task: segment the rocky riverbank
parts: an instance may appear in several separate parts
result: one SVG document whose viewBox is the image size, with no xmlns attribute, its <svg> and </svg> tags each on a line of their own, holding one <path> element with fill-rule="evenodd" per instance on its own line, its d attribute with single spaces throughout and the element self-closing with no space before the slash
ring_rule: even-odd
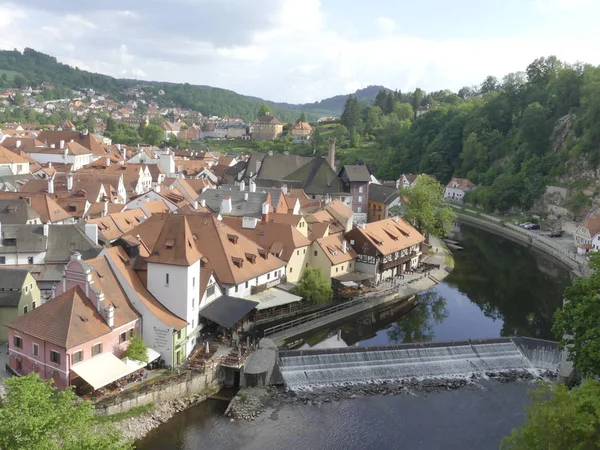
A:
<svg viewBox="0 0 600 450">
<path fill-rule="evenodd" d="M 142 415 L 128 418 L 114 424 L 116 429 L 122 432 L 126 440 L 137 440 L 142 438 L 153 429 L 164 423 L 176 414 L 192 406 L 205 400 L 206 396 L 198 394 L 189 397 L 183 398 L 172 401 L 159 404 L 151 411 Z"/>
<path fill-rule="evenodd" d="M 240 420 L 254 420 L 262 413 L 269 410 L 273 419 L 277 419 L 277 413 L 283 404 L 291 404 L 295 403 L 316 406 L 337 401 L 353 399 L 366 396 L 383 395 L 424 395 L 463 388 L 468 385 L 476 384 L 483 379 L 490 379 L 505 383 L 542 381 L 554 380 L 556 376 L 553 372 L 543 371 L 535 374 L 524 370 L 510 370 L 494 372 L 490 371 L 483 374 L 475 374 L 465 378 L 408 379 L 406 380 L 374 382 L 359 384 L 345 383 L 336 386 L 322 387 L 296 391 L 271 389 L 249 389 L 240 391 L 230 404 L 225 414 L 233 419 Z"/>
</svg>

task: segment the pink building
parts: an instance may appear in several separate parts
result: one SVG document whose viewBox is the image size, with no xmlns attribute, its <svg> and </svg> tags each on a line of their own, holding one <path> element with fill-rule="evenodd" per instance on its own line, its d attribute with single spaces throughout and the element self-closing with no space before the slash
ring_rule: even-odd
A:
<svg viewBox="0 0 600 450">
<path fill-rule="evenodd" d="M 104 256 L 82 262 L 80 255 L 75 253 L 66 268 L 64 280 L 56 288 L 55 298 L 32 311 L 8 323 L 9 365 L 14 372 L 24 375 L 37 371 L 43 379 L 53 378 L 56 386 L 62 389 L 70 385 L 81 387 L 89 384 L 95 390 L 137 370 L 136 365 L 129 365 L 119 359 L 127 347 L 130 339 L 140 332 L 140 316 L 128 300 Z"/>
</svg>

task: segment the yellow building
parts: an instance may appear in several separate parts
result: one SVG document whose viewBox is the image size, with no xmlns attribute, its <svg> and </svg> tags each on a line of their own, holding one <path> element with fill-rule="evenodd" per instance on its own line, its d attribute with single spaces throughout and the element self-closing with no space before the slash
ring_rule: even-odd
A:
<svg viewBox="0 0 600 450">
<path fill-rule="evenodd" d="M 309 141 L 313 133 L 313 129 L 309 123 L 300 121 L 291 126 L 290 132 L 289 132 L 294 142 Z"/>
<path fill-rule="evenodd" d="M 280 121 L 272 115 L 266 115 L 261 117 L 252 123 L 252 140 L 273 140 L 282 137 L 284 123 Z"/>
<path fill-rule="evenodd" d="M 338 233 L 317 239 L 312 243 L 311 250 L 310 266 L 319 269 L 324 276 L 329 279 L 354 271 L 356 253 L 341 233 Z"/>
<path fill-rule="evenodd" d="M 7 330 L 4 324 L 32 310 L 41 305 L 40 291 L 34 278 L 27 270 L 13 269 L 0 269 L 0 285 L 2 289 L 0 292 L 0 341 L 5 342 L 7 339 Z"/>
</svg>

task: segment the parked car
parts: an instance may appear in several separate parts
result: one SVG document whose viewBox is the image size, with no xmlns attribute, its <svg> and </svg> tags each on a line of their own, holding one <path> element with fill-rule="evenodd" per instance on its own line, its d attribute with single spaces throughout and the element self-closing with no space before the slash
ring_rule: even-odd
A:
<svg viewBox="0 0 600 450">
<path fill-rule="evenodd" d="M 564 231 L 560 230 L 562 231 L 553 231 L 549 233 L 549 237 L 552 238 L 558 238 L 563 236 L 564 235 Z"/>
<path fill-rule="evenodd" d="M 521 224 L 518 226 L 526 229 L 528 229 L 529 226 L 533 225 L 533 224 L 529 222 L 526 222 Z"/>
<path fill-rule="evenodd" d="M 537 224 L 529 224 L 526 228 L 526 229 L 531 230 L 539 230 L 540 228 L 541 227 Z"/>
</svg>

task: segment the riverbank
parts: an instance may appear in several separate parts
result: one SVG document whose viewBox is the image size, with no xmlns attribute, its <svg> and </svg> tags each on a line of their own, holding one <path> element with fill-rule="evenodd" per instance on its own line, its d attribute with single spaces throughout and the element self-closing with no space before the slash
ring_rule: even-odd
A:
<svg viewBox="0 0 600 450">
<path fill-rule="evenodd" d="M 279 348 L 295 340 L 323 328 L 347 321 L 377 307 L 402 300 L 407 300 L 420 293 L 428 290 L 437 285 L 449 275 L 454 266 L 453 256 L 442 240 L 434 236 L 430 236 L 430 253 L 422 261 L 440 267 L 407 282 L 400 282 L 394 289 L 393 293 L 367 299 L 353 306 L 283 330 L 268 336 Z"/>
<path fill-rule="evenodd" d="M 521 245 L 538 250 L 553 258 L 568 267 L 577 277 L 586 277 L 589 273 L 587 258 L 574 252 L 567 250 L 558 245 L 550 239 L 521 228 L 510 223 L 506 223 L 500 219 L 487 215 L 455 206 L 455 210 L 458 220 L 464 223 L 500 236 L 508 239 Z"/>
<path fill-rule="evenodd" d="M 216 393 L 217 391 L 205 394 L 196 394 L 156 405 L 149 411 L 140 415 L 133 416 L 120 421 L 114 422 L 114 427 L 121 432 L 126 440 L 140 440 L 152 430 L 165 423 L 176 414 L 185 410 L 206 400 L 210 394 Z M 109 419 L 112 416 L 102 416 Z"/>
</svg>

